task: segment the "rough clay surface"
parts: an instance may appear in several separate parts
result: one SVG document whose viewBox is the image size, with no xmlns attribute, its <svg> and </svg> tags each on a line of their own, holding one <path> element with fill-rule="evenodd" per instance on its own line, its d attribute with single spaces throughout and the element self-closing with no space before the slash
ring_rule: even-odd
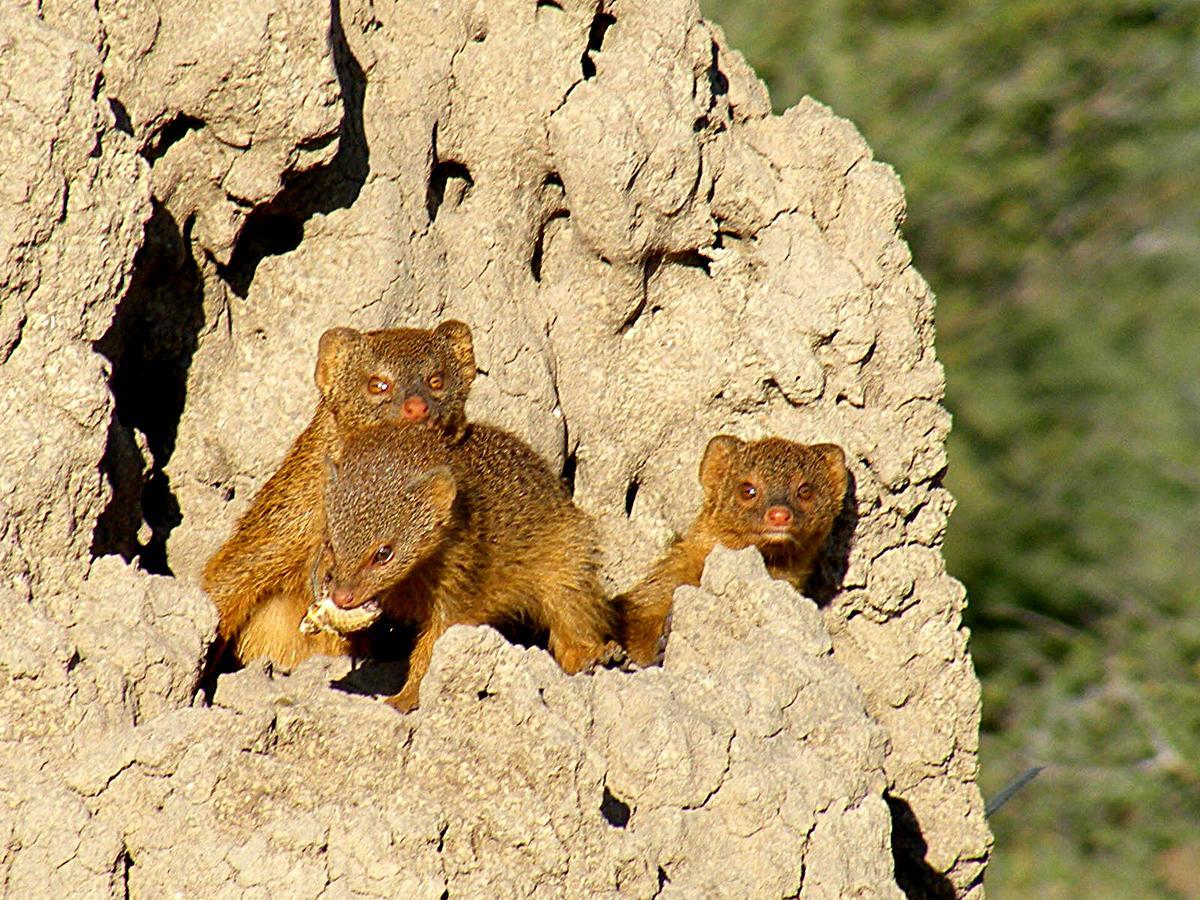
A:
<svg viewBox="0 0 1200 900">
<path fill-rule="evenodd" d="M 586 896 L 980 896 L 990 840 L 976 783 L 979 696 L 960 619 L 964 591 L 945 571 L 940 546 L 953 501 L 941 486 L 948 422 L 933 344 L 933 299 L 899 235 L 903 188 L 849 124 L 812 100 L 772 117 L 764 88 L 691 0 L 490 0 L 387 4 L 286 0 L 222 7 L 181 0 L 0 2 L 0 619 L 0 883 L 8 896 Z M 200 689 L 216 619 L 195 575 L 312 413 L 315 341 L 327 326 L 429 325 L 449 315 L 473 325 L 480 371 L 468 413 L 515 430 L 573 478 L 576 500 L 601 523 L 611 589 L 630 585 L 698 507 L 697 463 L 707 438 L 718 431 L 842 444 L 854 482 L 815 603 L 767 577 L 755 552 L 715 552 L 700 589 L 682 589 L 663 668 L 565 677 L 542 650 L 514 647 L 490 629 L 454 629 L 439 643 L 417 714 L 401 716 L 369 697 L 387 668 L 317 658 L 286 677 L 251 667 Z"/>
</svg>

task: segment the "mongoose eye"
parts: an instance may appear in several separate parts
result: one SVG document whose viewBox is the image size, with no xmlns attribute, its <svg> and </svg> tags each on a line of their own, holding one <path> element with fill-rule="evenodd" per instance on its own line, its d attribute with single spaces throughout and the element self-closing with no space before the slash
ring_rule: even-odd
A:
<svg viewBox="0 0 1200 900">
<path fill-rule="evenodd" d="M 431 390 L 438 391 L 442 389 L 444 385 L 444 375 L 440 372 L 436 372 L 427 377 L 427 384 Z"/>
<path fill-rule="evenodd" d="M 391 385 L 389 381 L 381 376 L 373 375 L 368 379 L 367 386 L 369 393 L 376 395 L 384 394 L 391 390 Z"/>
<path fill-rule="evenodd" d="M 378 565 L 382 565 L 390 561 L 393 557 L 393 551 L 391 547 L 387 545 L 383 545 L 377 549 L 372 559 L 373 564 Z"/>
<path fill-rule="evenodd" d="M 744 482 L 739 486 L 738 493 L 739 498 L 746 501 L 754 500 L 758 494 L 758 490 L 756 486 L 749 482 Z"/>
<path fill-rule="evenodd" d="M 810 485 L 803 483 L 796 488 L 796 496 L 802 500 L 807 500 L 811 499 L 814 493 L 813 489 Z"/>
</svg>

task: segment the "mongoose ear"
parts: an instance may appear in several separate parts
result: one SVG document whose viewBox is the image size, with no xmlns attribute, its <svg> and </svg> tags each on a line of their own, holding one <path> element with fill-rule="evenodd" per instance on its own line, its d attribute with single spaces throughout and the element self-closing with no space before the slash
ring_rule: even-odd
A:
<svg viewBox="0 0 1200 900">
<path fill-rule="evenodd" d="M 408 489 L 419 496 L 431 506 L 438 518 L 443 520 L 448 517 L 457 494 L 457 485 L 451 470 L 446 466 L 438 466 L 416 477 L 409 482 Z"/>
<path fill-rule="evenodd" d="M 476 373 L 476 363 L 473 350 L 473 341 L 470 329 L 467 324 L 457 320 L 446 320 L 438 325 L 434 330 L 434 335 L 446 341 L 458 366 L 463 382 L 468 385 L 474 380 Z"/>
<path fill-rule="evenodd" d="M 744 446 L 744 442 L 735 437 L 727 435 L 717 435 L 710 440 L 703 455 L 699 471 L 699 480 L 706 489 L 716 486 L 723 478 L 728 471 L 735 454 Z"/>
<path fill-rule="evenodd" d="M 315 373 L 315 382 L 322 395 L 327 398 L 331 386 L 351 352 L 360 345 L 363 337 L 361 333 L 349 327 L 339 327 L 326 330 L 320 338 Z"/>
<path fill-rule="evenodd" d="M 814 450 L 818 451 L 828 470 L 833 491 L 839 500 L 844 496 L 848 483 L 848 475 L 844 450 L 840 446 L 833 444 L 822 444 L 813 446 Z"/>
</svg>

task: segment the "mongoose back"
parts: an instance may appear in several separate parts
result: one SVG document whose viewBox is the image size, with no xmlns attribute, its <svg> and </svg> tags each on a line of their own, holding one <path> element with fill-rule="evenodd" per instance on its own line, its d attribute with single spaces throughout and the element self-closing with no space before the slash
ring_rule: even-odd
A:
<svg viewBox="0 0 1200 900">
<path fill-rule="evenodd" d="M 812 570 L 816 556 L 827 541 L 834 522 L 842 507 L 848 479 L 843 450 L 834 444 L 803 445 L 778 438 L 769 438 L 749 443 L 727 435 L 718 435 L 709 442 L 700 465 L 699 478 L 704 490 L 703 507 L 686 534 L 669 549 L 644 580 L 620 598 L 623 643 L 631 659 L 642 666 L 654 662 L 676 587 L 686 584 L 699 585 L 706 558 L 718 542 L 734 550 L 755 545 L 761 552 L 771 575 L 802 591 Z"/>
<path fill-rule="evenodd" d="M 247 511 L 239 519 L 232 534 L 207 563 L 201 581 L 219 611 L 218 638 L 243 662 L 262 656 L 287 669 L 314 653 L 340 654 L 351 650 L 351 641 L 331 634 L 302 635 L 297 628 L 312 598 L 311 571 L 324 534 L 323 485 L 326 458 L 339 458 L 344 437 L 356 430 L 382 424 L 460 436 L 464 425 L 464 406 L 476 372 L 470 329 L 459 321 L 446 321 L 431 330 L 401 328 L 366 332 L 341 327 L 325 331 L 320 340 L 315 378 L 321 397 L 311 422 L 295 441 L 277 471 L 258 492 Z"/>
<path fill-rule="evenodd" d="M 388 702 L 404 712 L 415 707 L 435 641 L 449 626 L 521 620 L 549 631 L 549 649 L 564 670 L 574 674 L 608 654 L 614 625 L 611 604 L 602 594 L 598 578 L 598 543 L 590 519 L 573 504 L 560 480 L 534 451 L 508 432 L 475 423 L 459 442 L 434 432 L 382 428 L 360 431 L 345 441 L 341 462 L 330 464 L 325 500 L 328 532 L 320 582 L 337 606 L 348 609 L 379 601 L 386 615 L 419 622 L 419 636 L 410 658 L 407 682 Z"/>
</svg>

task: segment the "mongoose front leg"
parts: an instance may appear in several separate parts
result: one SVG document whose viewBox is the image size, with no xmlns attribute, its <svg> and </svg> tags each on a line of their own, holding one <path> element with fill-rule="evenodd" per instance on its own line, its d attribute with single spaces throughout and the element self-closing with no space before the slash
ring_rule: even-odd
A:
<svg viewBox="0 0 1200 900">
<path fill-rule="evenodd" d="M 225 641 L 233 641 L 272 596 L 282 593 L 302 596 L 309 590 L 306 561 L 312 552 L 310 545 L 315 542 L 301 531 L 294 535 L 257 533 L 244 529 L 236 532 L 207 564 L 202 583 L 219 612 L 218 636 Z M 312 517 L 297 515 L 297 521 L 308 527 Z"/>
<path fill-rule="evenodd" d="M 569 674 L 574 674 L 607 660 L 615 659 L 620 650 L 619 645 L 608 639 L 612 629 L 611 603 L 603 597 L 598 588 L 585 586 L 569 588 L 555 593 L 545 602 L 545 614 L 549 631 L 549 649 L 563 670 Z"/>
<path fill-rule="evenodd" d="M 404 687 L 396 694 L 385 699 L 386 703 L 401 712 L 409 712 L 418 708 L 420 684 L 428 670 L 434 647 L 438 639 L 454 624 L 474 625 L 479 623 L 473 620 L 461 619 L 450 620 L 434 618 L 426 627 L 419 637 L 410 656 L 407 678 Z"/>
<path fill-rule="evenodd" d="M 254 560 L 227 560 L 228 554 L 223 551 L 212 558 L 205 571 L 203 585 L 218 610 L 218 637 L 228 642 L 242 629 L 260 601 L 264 587 L 268 586 L 276 573 L 271 566 L 256 565 Z M 235 552 L 239 549 L 235 546 L 230 549 Z"/>
<path fill-rule="evenodd" d="M 665 624 L 672 607 L 672 591 L 635 591 L 625 597 L 622 604 L 623 632 L 623 642 L 630 659 L 639 666 L 649 666 L 658 661 L 661 655 Z"/>
<path fill-rule="evenodd" d="M 399 712 L 404 713 L 412 712 L 419 707 L 419 692 L 418 687 L 406 683 L 406 687 L 396 694 L 385 698 L 384 702 L 391 706 Z"/>
</svg>

